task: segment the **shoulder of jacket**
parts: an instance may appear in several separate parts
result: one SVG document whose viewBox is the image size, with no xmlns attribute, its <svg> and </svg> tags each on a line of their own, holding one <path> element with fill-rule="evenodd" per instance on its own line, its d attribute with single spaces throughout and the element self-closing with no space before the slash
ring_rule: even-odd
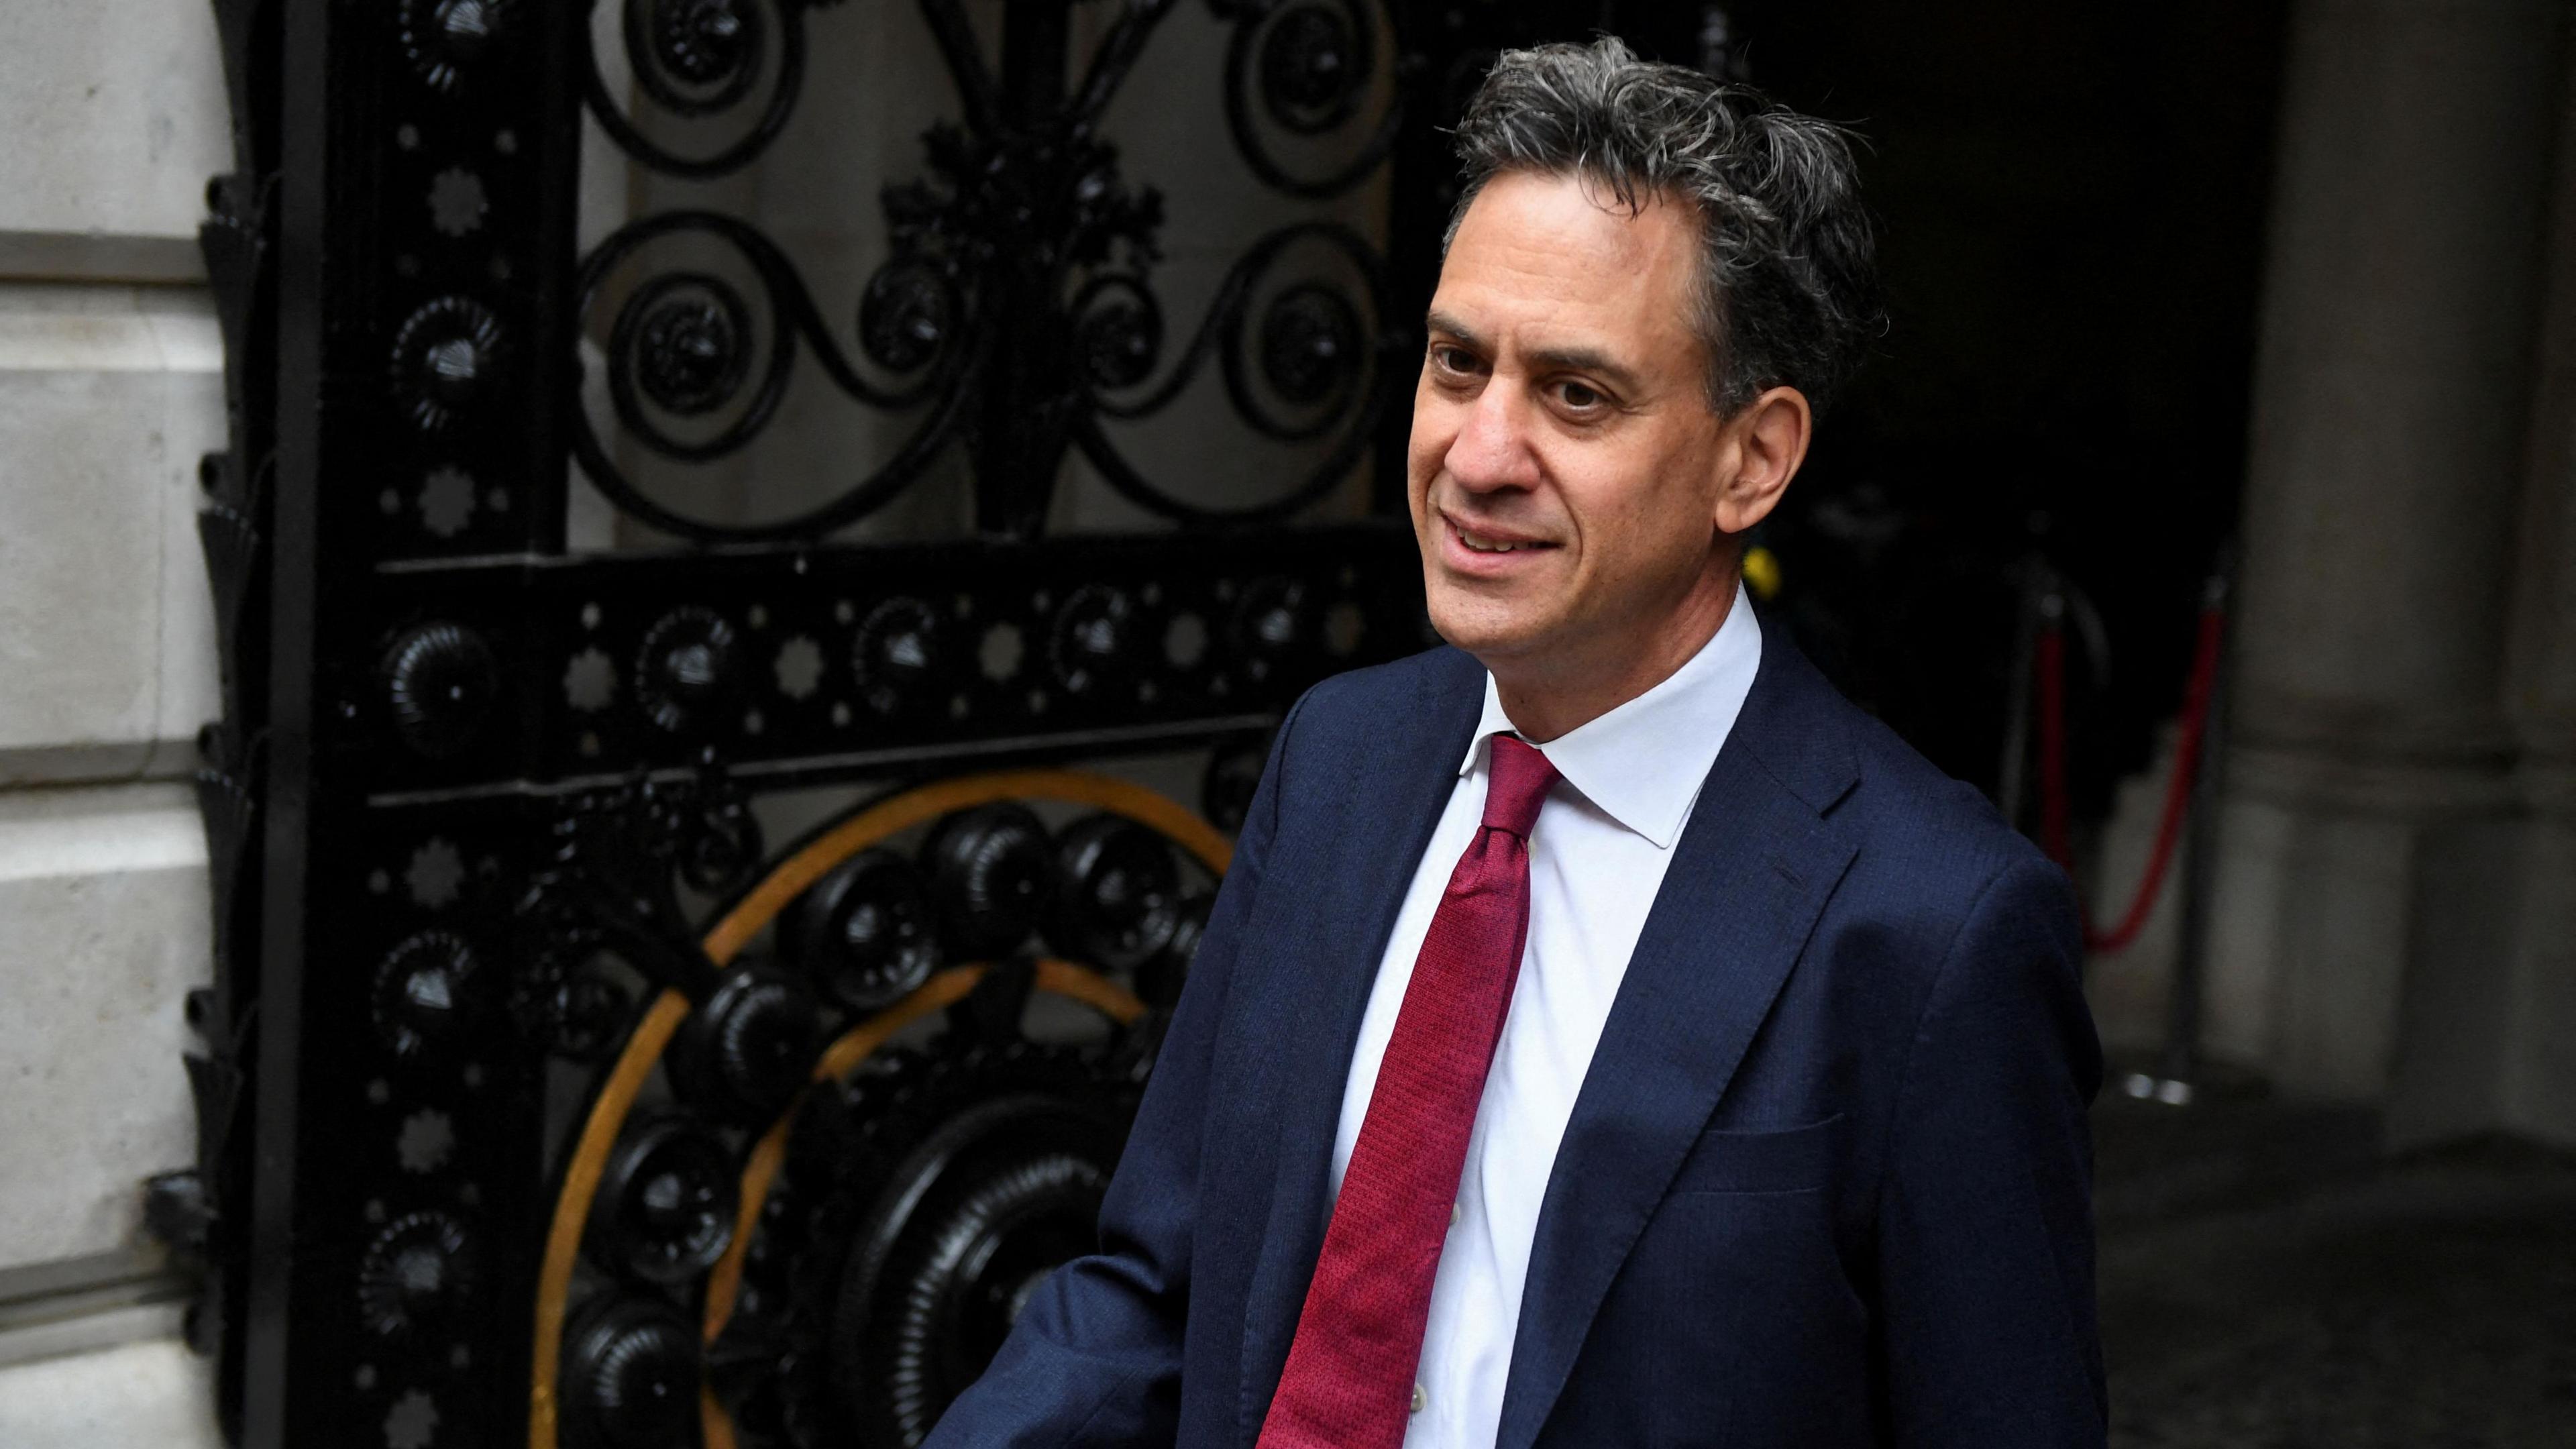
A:
<svg viewBox="0 0 2576 1449">
<path fill-rule="evenodd" d="M 1451 646 L 1443 645 L 1403 658 L 1330 676 L 1309 689 L 1295 707 L 1292 747 L 1301 750 L 1324 741 L 1337 748 L 1353 736 L 1386 729 L 1393 723 L 1417 717 L 1428 703 L 1454 692 L 1480 690 L 1484 671 L 1473 658 Z"/>
<path fill-rule="evenodd" d="M 1901 878 L 1919 889 L 1930 903 L 1963 921 L 1990 889 L 2010 874 L 2051 865 L 2036 845 L 2008 822 L 1978 788 L 1944 773 L 1877 719 L 1862 714 L 1853 732 L 1861 769 L 1861 785 L 1845 803 L 1844 812 L 1861 832 L 1863 858 L 1873 860 L 1874 872 Z"/>
</svg>

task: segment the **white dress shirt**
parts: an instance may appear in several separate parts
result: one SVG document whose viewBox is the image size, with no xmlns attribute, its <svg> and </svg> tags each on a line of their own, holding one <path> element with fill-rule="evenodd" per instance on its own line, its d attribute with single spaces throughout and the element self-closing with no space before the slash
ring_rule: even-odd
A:
<svg viewBox="0 0 2576 1449">
<path fill-rule="evenodd" d="M 1760 630 L 1740 584 L 1729 612 L 1713 638 L 1674 674 L 1636 698 L 1540 747 L 1561 776 L 1542 805 L 1530 838 L 1531 910 L 1523 961 L 1471 1134 L 1451 1231 L 1437 1268 L 1405 1449 L 1488 1449 L 1495 1441 L 1535 1229 L 1558 1147 L 1641 930 L 1699 790 L 1750 691 L 1760 658 Z M 1449 878 L 1481 823 L 1491 735 L 1512 730 L 1489 674 L 1482 716 L 1447 804 L 1418 865 L 1378 970 L 1347 1079 L 1330 1172 L 1331 1192 L 1338 1195 L 1414 965 Z"/>
</svg>

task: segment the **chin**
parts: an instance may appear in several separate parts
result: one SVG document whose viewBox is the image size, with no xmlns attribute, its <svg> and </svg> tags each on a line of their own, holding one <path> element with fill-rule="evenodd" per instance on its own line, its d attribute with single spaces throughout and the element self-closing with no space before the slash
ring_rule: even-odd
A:
<svg viewBox="0 0 2576 1449">
<path fill-rule="evenodd" d="M 1442 591 L 1436 587 L 1427 605 L 1431 623 L 1442 640 L 1484 661 L 1510 658 L 1527 651 L 1546 634 L 1545 621 L 1527 616 L 1526 611 L 1496 606 L 1495 601 Z"/>
</svg>

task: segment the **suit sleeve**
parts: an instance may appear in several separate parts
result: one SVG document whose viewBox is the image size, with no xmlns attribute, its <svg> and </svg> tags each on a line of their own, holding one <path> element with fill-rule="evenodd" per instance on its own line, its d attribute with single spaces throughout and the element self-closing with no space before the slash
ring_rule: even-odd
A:
<svg viewBox="0 0 2576 1449">
<path fill-rule="evenodd" d="M 1056 1270 L 1035 1292 L 987 1372 L 957 1400 L 926 1441 L 925 1449 L 1002 1449 L 1089 1445 L 1169 1445 L 1174 1441 L 1206 1107 L 1215 1040 L 1242 932 L 1276 828 L 1284 757 L 1302 699 L 1282 722 L 1101 1212 L 1099 1251 Z"/>
<path fill-rule="evenodd" d="M 2072 893 L 2061 871 L 2028 856 L 1992 879 L 1972 908 L 1935 981 L 1915 1036 L 1891 1137 L 1878 1224 L 1882 1343 L 1892 1441 L 1905 1449 L 2093 1449 L 2105 1443 L 2107 1407 L 2096 1322 L 2088 1108 L 2102 1077 L 2099 1048 L 2080 983 L 2081 933 Z"/>
</svg>

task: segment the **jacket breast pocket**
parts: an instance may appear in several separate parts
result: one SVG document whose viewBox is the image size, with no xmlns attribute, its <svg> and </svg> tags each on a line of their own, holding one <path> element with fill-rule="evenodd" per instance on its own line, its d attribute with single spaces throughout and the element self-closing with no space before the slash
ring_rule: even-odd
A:
<svg viewBox="0 0 2576 1449">
<path fill-rule="evenodd" d="M 1708 1130 L 1700 1135 L 1684 1160 L 1669 1190 L 1673 1194 L 1809 1192 L 1821 1189 L 1830 1183 L 1844 1114 L 1837 1113 L 1815 1123 L 1769 1131 Z"/>
</svg>

